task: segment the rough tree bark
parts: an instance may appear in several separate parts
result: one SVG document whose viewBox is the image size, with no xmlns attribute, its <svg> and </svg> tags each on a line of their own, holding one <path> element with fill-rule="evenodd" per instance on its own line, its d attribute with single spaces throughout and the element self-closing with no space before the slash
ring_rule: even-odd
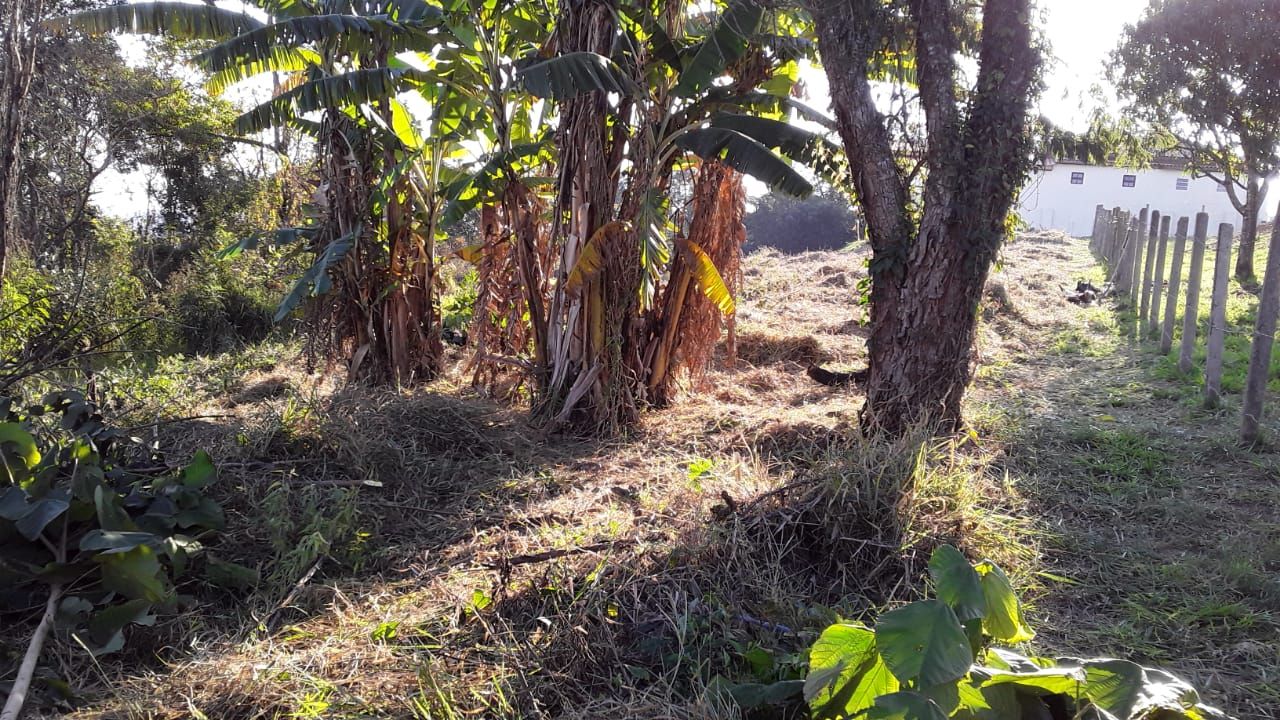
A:
<svg viewBox="0 0 1280 720">
<path fill-rule="evenodd" d="M 0 287 L 3 286 L 9 248 L 17 242 L 19 229 L 18 197 L 21 174 L 20 141 L 24 131 L 27 100 L 33 76 L 39 37 L 36 27 L 43 11 L 44 0 L 6 0 L 7 11 L 0 18 L 3 23 L 0 74 Z"/>
<path fill-rule="evenodd" d="M 839 129 L 852 168 L 859 201 L 867 220 L 873 252 L 867 402 L 863 409 L 864 426 L 898 434 L 915 423 L 927 421 L 954 428 L 961 420 L 960 401 L 971 376 L 971 352 L 980 297 L 991 266 L 1006 234 L 1005 220 L 1029 165 L 1028 107 L 1038 74 L 1040 55 L 1033 43 L 1028 0 L 985 0 L 977 85 L 963 117 L 957 92 L 958 9 L 948 0 L 912 0 L 908 5 L 916 45 L 920 99 L 926 118 L 925 170 L 919 223 L 914 222 L 907 206 L 911 190 L 897 161 L 883 117 L 874 101 L 868 77 L 870 64 L 888 28 L 887 6 L 878 0 L 811 0 L 823 63 L 828 76 Z"/>
<path fill-rule="evenodd" d="M 1238 245 L 1239 249 L 1234 272 L 1236 279 L 1243 284 L 1255 281 L 1254 259 L 1261 205 L 1267 194 L 1269 179 L 1260 178 L 1257 173 L 1250 173 L 1246 184 L 1244 201 L 1240 201 L 1233 188 L 1234 182 L 1228 185 L 1232 202 L 1240 213 L 1242 218 Z"/>
</svg>

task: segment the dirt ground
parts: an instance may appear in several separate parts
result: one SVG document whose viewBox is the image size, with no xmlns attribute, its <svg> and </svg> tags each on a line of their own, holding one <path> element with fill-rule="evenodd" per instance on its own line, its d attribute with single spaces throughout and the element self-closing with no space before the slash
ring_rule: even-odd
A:
<svg viewBox="0 0 1280 720">
<path fill-rule="evenodd" d="M 1078 278 L 1101 279 L 1083 240 L 1039 232 L 1011 242 L 988 286 L 977 350 L 978 375 L 966 405 L 971 431 L 949 442 L 872 448 L 856 432 L 859 392 L 816 385 L 804 375 L 808 363 L 854 368 L 863 364 L 865 310 L 856 303 L 865 253 L 755 254 L 746 258 L 737 324 L 738 362 L 686 387 L 681 403 L 649 415 L 630 437 L 604 443 L 542 436 L 523 424 L 520 411 L 478 396 L 455 377 L 414 393 L 339 388 L 306 375 L 294 358 L 256 360 L 232 386 L 210 393 L 201 410 L 218 419 L 186 426 L 171 438 L 183 449 L 206 446 L 220 461 L 233 532 L 210 551 L 259 569 L 255 588 L 227 591 L 176 619 L 134 632 L 127 655 L 90 664 L 71 646 L 54 649 L 63 676 L 91 689 L 80 717 L 737 717 L 712 688 L 718 679 L 777 678 L 798 672 L 812 635 L 836 617 L 864 617 L 922 591 L 923 558 L 938 541 L 953 541 L 973 557 L 990 556 L 1009 569 L 1031 602 L 1038 653 L 1123 656 L 1186 674 L 1213 703 L 1243 718 L 1280 718 L 1280 486 L 1274 449 L 1236 448 L 1237 395 L 1218 411 L 1201 411 L 1194 379 L 1172 376 L 1164 360 L 1125 336 L 1124 313 L 1111 305 L 1081 309 L 1062 299 Z"/>
</svg>

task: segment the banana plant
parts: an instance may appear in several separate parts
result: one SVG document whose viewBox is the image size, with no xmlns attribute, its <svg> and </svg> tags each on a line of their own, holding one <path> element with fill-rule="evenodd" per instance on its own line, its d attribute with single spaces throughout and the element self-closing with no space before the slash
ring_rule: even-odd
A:
<svg viewBox="0 0 1280 720">
<path fill-rule="evenodd" d="M 263 73 L 286 74 L 273 98 L 239 117 L 236 128 L 247 135 L 287 124 L 315 135 L 322 172 L 320 214 L 314 223 L 288 235 L 305 240 L 317 259 L 286 297 L 277 316 L 289 315 L 304 298 L 329 294 L 335 299 L 314 304 L 314 319 L 330 332 L 332 351 L 349 353 L 350 372 L 382 381 L 405 382 L 432 376 L 438 370 L 441 352 L 435 294 L 436 171 L 430 163 L 440 148 L 423 144 L 399 95 L 412 90 L 438 87 L 441 78 L 397 62 L 399 53 L 430 53 L 449 37 L 441 31 L 442 8 L 420 0 L 251 0 L 255 13 L 230 11 L 208 4 L 145 1 L 71 14 L 59 23 L 93 32 L 124 31 L 220 41 L 192 58 L 195 64 L 209 73 L 208 87 L 214 92 Z"/>
<path fill-rule="evenodd" d="M 497 0 L 453 0 L 446 4 L 443 25 L 452 38 L 448 46 L 424 61 L 459 87 L 467 88 L 475 114 L 470 144 L 479 150 L 442 191 L 448 202 L 443 220 L 446 226 L 479 209 L 484 233 L 480 241 L 462 252 L 478 266 L 477 301 L 469 333 L 476 349 L 470 367 L 475 384 L 494 391 L 501 369 L 518 367 L 537 376 L 546 356 L 546 307 L 551 255 L 546 233 L 547 215 L 540 192 L 547 184 L 546 169 L 554 166 L 556 159 L 548 121 L 553 108 L 524 94 L 517 75 L 518 59 L 539 53 L 550 38 L 553 27 L 549 7 L 538 3 Z"/>
<path fill-rule="evenodd" d="M 601 209 L 580 198 L 569 199 L 568 215 L 595 218 L 584 222 L 572 221 L 563 236 L 562 259 L 550 317 L 550 382 L 545 389 L 543 416 L 556 423 L 573 415 L 573 404 L 589 397 L 588 422 L 614 424 L 644 400 L 649 377 L 664 376 L 677 343 L 657 339 L 673 336 L 663 324 L 679 322 L 680 303 L 660 311 L 655 301 L 662 287 L 693 282 L 723 310 L 732 310 L 727 286 L 703 249 L 674 233 L 676 213 L 668 206 L 667 191 L 673 170 L 699 162 L 720 162 L 789 195 L 804 196 L 813 191 L 810 181 L 794 166 L 797 161 L 826 172 L 824 157 L 838 156 L 838 148 L 823 137 L 783 120 L 797 75 L 797 43 L 780 43 L 764 27 L 784 21 L 753 0 L 734 0 L 708 13 L 694 14 L 686 3 L 623 3 L 615 19 L 614 40 L 608 53 L 577 47 L 526 61 L 520 77 L 528 93 L 572 109 L 593 98 L 606 98 L 608 121 L 584 136 L 582 147 L 568 147 L 561 139 L 561 204 L 574 186 L 584 182 L 565 154 L 601 153 L 612 158 L 609 167 L 589 172 L 614 177 L 626 168 L 627 180 L 601 220 Z M 620 286 L 631 286 L 632 253 L 640 270 L 629 297 L 606 298 Z M 608 147 L 588 147 L 592 138 L 612 131 Z M 673 234 L 676 248 L 686 261 L 672 265 Z M 671 267 L 694 273 L 686 277 L 669 276 Z M 630 304 L 645 316 L 633 323 Z M 581 284 L 565 283 L 565 277 L 583 276 Z M 621 342 L 621 351 L 608 350 Z"/>
</svg>

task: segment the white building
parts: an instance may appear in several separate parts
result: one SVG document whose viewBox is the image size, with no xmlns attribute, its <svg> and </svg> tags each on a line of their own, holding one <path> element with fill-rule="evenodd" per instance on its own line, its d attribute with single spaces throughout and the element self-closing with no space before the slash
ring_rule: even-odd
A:
<svg viewBox="0 0 1280 720">
<path fill-rule="evenodd" d="M 1209 213 L 1209 227 L 1214 228 L 1220 223 L 1230 223 L 1239 229 L 1242 219 L 1232 204 L 1225 188 L 1207 177 L 1193 178 L 1183 170 L 1183 162 L 1176 158 L 1156 158 L 1150 168 L 1138 169 L 1093 165 L 1071 160 L 1048 161 L 1032 175 L 1020 196 L 1018 210 L 1023 220 L 1036 229 L 1058 229 L 1075 236 L 1086 236 L 1091 232 L 1096 206 L 1117 207 L 1135 212 L 1146 206 L 1174 217 L 1192 216 L 1201 211 Z M 1265 198 L 1260 218 L 1265 222 L 1274 209 Z"/>
</svg>

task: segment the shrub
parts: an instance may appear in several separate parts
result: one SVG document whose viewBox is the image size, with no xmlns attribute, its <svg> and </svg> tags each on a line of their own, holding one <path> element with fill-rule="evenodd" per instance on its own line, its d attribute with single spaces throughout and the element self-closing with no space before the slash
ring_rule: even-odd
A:
<svg viewBox="0 0 1280 720">
<path fill-rule="evenodd" d="M 211 458 L 201 451 L 184 468 L 170 468 L 147 445 L 107 425 L 95 407 L 77 392 L 67 391 L 47 395 L 40 404 L 24 408 L 12 398 L 0 397 L 0 612 L 26 611 L 43 600 L 47 609 L 34 632 L 3 714 L 19 711 L 46 636 L 57 626 L 96 655 L 117 651 L 125 644 L 124 629 L 131 624 L 152 624 L 155 611 L 174 612 L 181 598 L 176 589 L 203 548 L 200 541 L 223 526 L 222 510 L 203 490 L 217 478 Z"/>
<path fill-rule="evenodd" d="M 7 269 L 3 285 L 0 289 L 0 361 L 16 358 L 49 323 L 53 306 L 54 287 L 49 277 L 41 273 L 24 258 L 18 255 Z"/>
<path fill-rule="evenodd" d="M 442 294 L 441 301 L 441 319 L 442 327 L 455 332 L 463 332 L 469 324 L 474 313 L 474 309 L 478 296 L 478 275 L 475 268 L 470 268 L 457 280 L 455 285 Z"/>
<path fill-rule="evenodd" d="M 255 286 L 243 267 L 208 257 L 202 257 L 190 267 L 171 275 L 163 294 L 163 302 L 173 323 L 171 333 L 175 348 L 188 355 L 211 354 L 227 351 L 239 346 L 263 340 L 272 332 L 276 303 L 261 286 Z"/>
<path fill-rule="evenodd" d="M 1100 720 L 1202 720 L 1227 716 L 1203 703 L 1192 686 L 1166 672 L 1120 659 L 1049 658 L 1023 655 L 997 644 L 1023 643 L 1035 637 L 1024 619 L 1020 603 L 1003 571 L 988 560 L 971 565 L 957 549 L 941 545 L 928 563 L 937 598 L 914 602 L 882 614 L 873 629 L 856 623 L 838 623 L 827 627 L 811 648 L 806 680 L 734 687 L 731 691 L 743 706 L 782 704 L 801 694 L 815 719 L 848 718 L 919 720 L 1018 720 L 1040 718 L 1093 718 Z"/>
</svg>

